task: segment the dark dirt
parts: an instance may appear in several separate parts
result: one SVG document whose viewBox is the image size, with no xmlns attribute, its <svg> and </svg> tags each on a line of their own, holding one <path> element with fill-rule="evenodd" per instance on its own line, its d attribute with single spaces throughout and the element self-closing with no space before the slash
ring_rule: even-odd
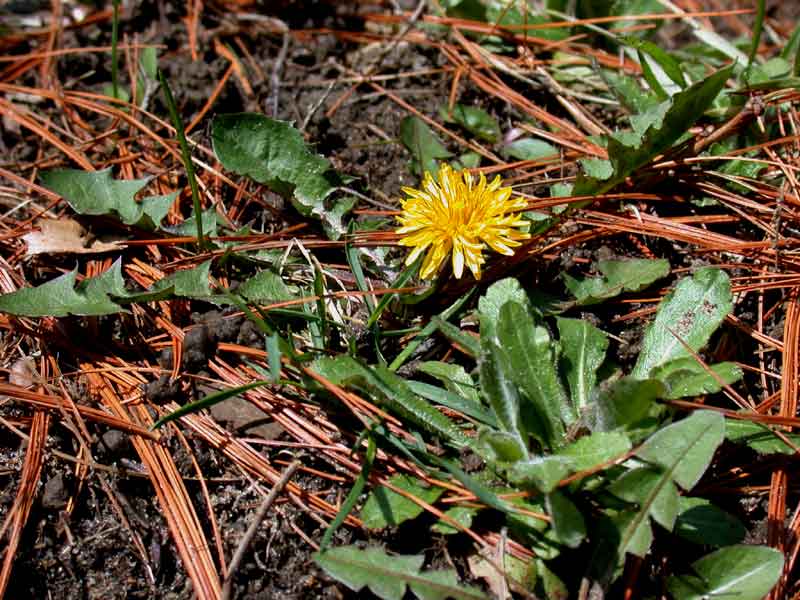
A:
<svg viewBox="0 0 800 600">
<path fill-rule="evenodd" d="M 147 598 L 189 599 L 193 595 L 149 482 L 125 433 L 95 429 L 94 459 L 109 468 L 92 470 L 84 482 L 76 480 L 74 464 L 49 454 L 37 500 L 16 559 L 8 598 L 98 599 Z M 386 96 L 370 91 L 355 94 L 328 117 L 325 113 L 348 86 L 341 83 L 328 91 L 328 82 L 367 69 L 382 50 L 349 43 L 328 34 L 302 40 L 290 38 L 285 59 L 275 67 L 283 42 L 281 35 L 267 34 L 252 25 L 230 22 L 228 17 L 208 9 L 200 31 L 237 30 L 265 76 L 253 76 L 254 95 L 250 98 L 233 76 L 215 104 L 215 112 L 254 110 L 307 126 L 304 133 L 339 171 L 358 177 L 351 185 L 387 207 L 395 204 L 401 186 L 414 183 L 408 168 L 408 154 L 397 140 L 404 111 Z M 318 523 L 291 503 L 279 502 L 260 530 L 234 582 L 234 597 L 243 599 L 360 598 L 325 575 L 313 564 L 311 547 L 298 532 L 317 542 L 325 532 Z M 168 46 L 160 60 L 188 123 L 202 107 L 229 63 L 214 53 L 206 33 L 201 36 L 202 59 L 195 62 L 188 55 L 183 3 L 138 2 L 122 22 L 122 32 Z M 191 442 L 208 484 L 227 559 L 232 555 L 261 498 L 241 474 L 199 442 Z M 190 373 L 201 373 L 222 341 L 256 346 L 263 340 L 251 322 L 227 318 L 216 310 L 191 316 L 182 365 Z M 349 3 L 283 2 L 273 12 L 293 28 L 337 28 L 356 31 L 364 25 Z M 623 237 L 565 251 L 560 259 L 521 276 L 548 292 L 562 270 L 585 274 L 588 262 L 603 257 L 635 254 L 635 247 Z M 469 579 L 463 540 L 445 542 L 403 529 L 373 538 L 395 551 L 426 554 L 430 564 L 446 564 L 451 555 L 462 576 Z M 423 113 L 434 116 L 450 94 L 449 78 L 428 75 L 388 81 L 381 84 L 414 104 Z M 636 355 L 642 329 L 618 318 L 645 305 L 611 303 L 593 312 L 605 329 L 623 341 L 612 345 L 620 364 L 628 364 Z M 278 426 L 261 421 L 250 403 L 234 402 L 215 407 L 214 416 L 232 431 L 272 439 L 291 439 Z M 25 448 L 5 427 L 0 432 L 0 522 L 13 502 Z M 111 79 L 105 55 L 70 54 L 58 61 L 63 78 L 83 77 L 86 88 L 98 89 Z M 400 44 L 381 59 L 378 72 L 412 71 L 442 66 L 439 51 Z M 39 148 L 28 136 L 4 130 L 5 162 L 24 163 L 36 159 Z M 108 44 L 110 23 L 65 32 L 64 47 Z M 170 450 L 198 503 L 198 515 L 205 515 L 200 488 L 184 450 L 173 440 Z M 145 386 L 147 397 L 160 403 L 188 392 L 165 375 Z M 326 498 L 334 503 L 345 496 L 349 489 L 303 474 L 296 479 L 309 492 L 325 491 Z M 467 89 L 460 101 L 481 103 L 504 122 L 521 117 L 514 110 Z M 68 429 L 53 426 L 47 448 L 73 456 L 80 451 Z M 674 268 L 695 266 L 690 256 L 665 242 L 650 240 L 648 246 L 660 256 L 669 256 Z M 764 506 L 727 508 L 755 526 L 750 536 L 757 539 Z M 367 540 L 365 532 L 342 529 L 336 533 L 337 544 Z M 165 370 L 172 368 L 172 352 L 166 349 L 157 360 Z M 1 407 L 4 418 L 25 417 L 14 408 Z M 464 469 L 478 468 L 474 455 L 464 455 Z M 164 116 L 167 109 L 154 97 L 151 111 Z M 271 459 L 286 460 L 286 454 L 264 447 Z M 315 457 L 304 456 L 304 466 L 315 467 Z M 145 555 L 136 548 L 134 536 L 139 536 Z M 275 87 L 272 74 L 276 72 L 280 85 Z"/>
</svg>

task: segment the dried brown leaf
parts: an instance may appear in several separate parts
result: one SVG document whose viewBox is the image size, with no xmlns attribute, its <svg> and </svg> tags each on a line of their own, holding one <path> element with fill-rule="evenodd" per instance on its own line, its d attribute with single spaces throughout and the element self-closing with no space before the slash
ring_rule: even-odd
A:
<svg viewBox="0 0 800 600">
<path fill-rule="evenodd" d="M 468 565 L 473 576 L 484 580 L 495 597 L 499 600 L 510 600 L 512 596 L 505 576 L 497 567 L 489 562 L 489 559 L 498 559 L 497 553 L 488 548 L 485 548 L 479 553 L 468 557 Z"/>
<path fill-rule="evenodd" d="M 42 254 L 92 254 L 109 252 L 119 250 L 121 239 L 109 242 L 94 238 L 77 221 L 67 218 L 57 220 L 45 219 L 38 222 L 39 230 L 31 232 L 22 236 L 27 245 L 26 257 Z"/>
<path fill-rule="evenodd" d="M 40 379 L 36 370 L 36 362 L 32 357 L 26 356 L 15 361 L 11 366 L 9 370 L 9 383 L 25 388 L 31 387 Z"/>
</svg>

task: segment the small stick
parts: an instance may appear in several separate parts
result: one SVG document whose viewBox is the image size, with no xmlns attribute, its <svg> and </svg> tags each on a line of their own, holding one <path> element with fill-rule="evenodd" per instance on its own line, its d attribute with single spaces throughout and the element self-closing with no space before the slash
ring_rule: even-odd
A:
<svg viewBox="0 0 800 600">
<path fill-rule="evenodd" d="M 251 523 L 228 566 L 228 572 L 223 584 L 221 600 L 230 600 L 231 594 L 232 581 L 243 559 L 245 554 L 266 514 L 278 495 L 283 489 L 295 472 L 300 466 L 300 462 L 295 460 L 286 467 L 281 477 L 266 497 L 257 511 Z"/>
<path fill-rule="evenodd" d="M 271 104 L 272 117 L 277 119 L 281 82 L 280 75 L 288 54 L 290 37 L 287 31 L 283 35 L 282 46 L 275 61 L 270 79 L 271 88 L 268 100 L 268 105 Z"/>
</svg>

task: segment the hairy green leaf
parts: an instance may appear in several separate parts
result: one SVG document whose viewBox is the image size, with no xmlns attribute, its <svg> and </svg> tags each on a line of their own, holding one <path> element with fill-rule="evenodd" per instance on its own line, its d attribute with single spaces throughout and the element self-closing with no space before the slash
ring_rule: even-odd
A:
<svg viewBox="0 0 800 600">
<path fill-rule="evenodd" d="M 573 471 L 581 471 L 589 469 L 618 457 L 629 451 L 632 447 L 630 439 L 624 433 L 616 431 L 612 432 L 598 431 L 585 436 L 559 450 L 558 455 L 567 458 Z"/>
<path fill-rule="evenodd" d="M 440 459 L 430 454 L 427 459 L 434 464 L 439 466 L 445 469 L 480 501 L 485 505 L 507 514 L 513 514 L 513 507 L 505 500 L 500 499 L 495 492 L 487 487 L 476 478 L 467 474 L 451 461 Z"/>
<path fill-rule="evenodd" d="M 695 411 L 688 417 L 661 429 L 646 440 L 636 453 L 639 458 L 658 464 L 670 470 L 672 479 L 684 489 L 689 490 L 694 486 L 708 467 L 716 449 L 724 439 L 725 425 L 725 418 L 716 411 Z"/>
<path fill-rule="evenodd" d="M 733 545 L 741 542 L 747 533 L 747 529 L 736 517 L 712 504 L 708 500 L 701 498 L 682 496 L 679 502 L 679 512 L 675 526 L 675 533 L 683 538 L 696 544 L 713 546 L 717 547 Z"/>
<path fill-rule="evenodd" d="M 538 457 L 514 463 L 509 470 L 509 480 L 519 485 L 533 487 L 543 493 L 552 492 L 560 481 L 570 473 L 570 466 L 569 461 L 560 455 L 551 455 Z"/>
<path fill-rule="evenodd" d="M 482 423 L 495 427 L 497 426 L 497 421 L 481 401 L 475 402 L 467 399 L 462 396 L 436 386 L 413 380 L 405 380 L 412 392 L 437 404 L 451 408 L 471 417 L 476 419 Z"/>
<path fill-rule="evenodd" d="M 478 339 L 472 335 L 463 331 L 455 325 L 445 320 L 438 316 L 431 318 L 431 323 L 441 332 L 443 336 L 461 347 L 462 351 L 473 358 L 477 358 L 480 354 L 480 343 Z"/>
<path fill-rule="evenodd" d="M 510 366 L 505 362 L 497 343 L 489 336 L 481 336 L 481 359 L 479 364 L 480 372 L 481 391 L 491 407 L 499 427 L 504 431 L 513 442 L 520 457 L 528 457 L 528 434 L 520 413 L 520 398 L 518 390 L 508 371 Z M 536 432 L 543 436 L 543 432 Z"/>
<path fill-rule="evenodd" d="M 360 516 L 366 527 L 372 529 L 380 529 L 390 526 L 395 526 L 405 521 L 413 519 L 420 515 L 424 510 L 422 506 L 384 486 L 379 486 L 372 491 L 362 509 Z M 403 474 L 398 474 L 390 478 L 390 483 L 398 488 L 411 494 L 427 503 L 431 504 L 439 498 L 444 490 L 441 488 L 423 485 L 421 481 L 413 477 Z"/>
<path fill-rule="evenodd" d="M 570 390 L 571 402 L 577 414 L 590 404 L 590 397 L 595 387 L 597 379 L 597 371 L 603 362 L 608 345 L 608 339 L 603 332 L 585 320 L 579 319 L 557 318 L 557 325 L 559 332 L 559 339 L 562 350 L 561 360 Z"/>
<path fill-rule="evenodd" d="M 664 396 L 665 389 L 662 383 L 653 379 L 639 380 L 628 377 L 624 377 L 597 388 L 588 418 L 589 426 L 594 431 L 609 431 L 633 425 L 648 415 L 656 399 Z"/>
<path fill-rule="evenodd" d="M 159 227 L 177 196 L 177 192 L 168 195 L 147 197 L 136 203 L 135 196 L 148 183 L 149 179 L 131 180 L 114 180 L 111 176 L 111 168 L 102 170 L 94 172 L 70 169 L 60 169 L 42 172 L 40 176 L 44 186 L 62 196 L 76 213 L 84 215 L 116 215 L 126 224 L 152 230 Z"/>
<path fill-rule="evenodd" d="M 501 307 L 497 324 L 497 342 L 496 349 L 503 364 L 508 365 L 509 375 L 527 402 L 520 405 L 520 412 L 523 422 L 532 422 L 544 426 L 544 443 L 551 448 L 561 444 L 564 434 L 564 423 L 571 423 L 575 417 L 560 380 L 556 367 L 557 360 L 554 345 L 546 329 L 535 324 L 528 311 L 520 304 L 512 300 L 507 302 Z"/>
<path fill-rule="evenodd" d="M 513 300 L 526 308 L 530 308 L 530 300 L 517 279 L 513 278 L 506 278 L 498 281 L 489 286 L 484 295 L 479 298 L 478 305 L 478 312 L 480 320 L 480 328 L 481 338 L 495 335 L 495 326 L 499 316 L 501 307 L 507 302 Z"/>
<path fill-rule="evenodd" d="M 711 373 L 693 357 L 683 357 L 658 366 L 652 370 L 651 377 L 663 382 L 667 389 L 666 398 L 671 399 L 715 393 L 719 392 L 722 388 L 722 384 L 731 384 L 741 379 L 743 375 L 742 370 L 735 363 L 729 362 L 718 363 L 710 366 Z"/>
<path fill-rule="evenodd" d="M 92 295 L 75 291 L 76 271 L 71 271 L 55 279 L 33 288 L 23 288 L 11 293 L 0 295 L 0 312 L 23 316 L 36 317 L 47 316 L 62 317 L 70 314 L 83 316 L 113 314 L 123 311 L 122 307 L 110 300 L 107 295 L 96 289 Z"/>
<path fill-rule="evenodd" d="M 794 454 L 795 450 L 772 431 L 769 427 L 749 420 L 727 419 L 725 433 L 727 439 L 737 443 L 744 443 L 753 450 L 761 454 Z M 800 447 L 800 435 L 786 432 L 781 433 L 796 446 Z"/>
<path fill-rule="evenodd" d="M 616 563 L 620 562 L 626 552 L 643 558 L 649 551 L 654 537 L 647 510 L 639 511 L 623 511 L 613 517 L 612 521 L 618 532 L 617 537 L 617 548 L 614 548 L 616 560 L 609 562 L 608 566 L 611 570 L 616 567 Z"/>
<path fill-rule="evenodd" d="M 660 467 L 660 469 L 640 468 L 625 474 L 612 485 L 611 491 L 623 499 L 636 502 L 640 505 L 639 510 L 627 517 L 620 533 L 619 554 L 621 558 L 627 551 L 643 557 L 649 549 L 649 543 L 646 547 L 644 541 L 653 538 L 647 520 L 651 516 L 670 531 L 677 515 L 677 484 L 687 491 L 693 487 L 708 467 L 717 448 L 723 440 L 725 421 L 721 414 L 711 411 L 696 411 L 692 415 L 653 434 L 637 451 L 638 457 Z"/>
<path fill-rule="evenodd" d="M 440 115 L 446 122 L 455 122 L 478 138 L 491 143 L 497 142 L 501 135 L 500 128 L 496 120 L 486 111 L 476 106 L 470 106 L 459 104 L 455 104 L 451 112 L 445 105 L 440 110 Z"/>
<path fill-rule="evenodd" d="M 644 289 L 655 281 L 668 275 L 670 270 L 669 262 L 664 259 L 627 259 L 623 260 L 606 260 L 598 262 L 598 268 L 604 276 L 579 279 L 574 278 L 564 273 L 565 285 L 575 297 L 578 305 L 586 305 L 595 304 L 616 296 L 624 292 L 635 292 Z"/>
<path fill-rule="evenodd" d="M 573 192 L 577 195 L 590 195 L 603 193 L 613 188 L 671 147 L 703 114 L 712 104 L 721 91 L 732 72 L 734 66 L 729 66 L 696 83 L 685 90 L 677 93 L 671 98 L 669 107 L 661 122 L 650 127 L 637 145 L 627 145 L 612 137 L 608 141 L 608 154 L 613 166 L 614 175 L 605 181 L 583 176 L 576 182 Z"/>
<path fill-rule="evenodd" d="M 444 600 L 449 597 L 458 600 L 485 600 L 485 593 L 477 588 L 459 583 L 455 570 L 419 572 L 425 559 L 420 555 L 388 555 L 383 549 L 372 547 L 361 549 L 355 546 L 345 546 L 326 550 L 314 555 L 314 560 L 328 574 L 356 592 L 368 587 L 375 595 L 384 600 L 403 600 L 408 585 L 416 596 L 422 600 Z"/>
<path fill-rule="evenodd" d="M 464 527 L 470 527 L 479 510 L 478 508 L 462 506 L 456 506 L 447 510 L 444 514 Z M 430 528 L 435 532 L 445 535 L 452 535 L 460 533 L 462 531 L 444 520 L 439 520 Z"/>
<path fill-rule="evenodd" d="M 711 335 L 715 331 L 732 308 L 732 296 L 729 278 L 725 272 L 714 268 L 701 268 L 691 277 L 682 279 L 674 290 L 660 303 L 656 317 L 645 333 L 641 352 L 631 375 L 636 378 L 643 379 L 648 377 L 655 368 L 677 359 L 692 356 L 684 344 L 693 351 L 699 351 L 708 341 Z"/>
<path fill-rule="evenodd" d="M 248 300 L 252 302 L 268 303 L 289 300 L 296 297 L 296 293 L 293 293 L 278 274 L 270 270 L 265 269 L 242 283 L 235 291 Z"/>
<path fill-rule="evenodd" d="M 739 600 L 762 600 L 777 582 L 783 570 L 784 556 L 777 550 L 762 546 L 737 545 L 723 548 L 703 557 L 692 564 L 693 575 L 671 576 L 668 581 L 668 588 L 675 600 L 700 600 L 729 597 Z"/>
<path fill-rule="evenodd" d="M 500 152 L 504 157 L 520 160 L 536 160 L 548 157 L 555 157 L 559 156 L 559 151 L 552 145 L 546 141 L 534 138 L 520 138 L 501 147 Z"/>
<path fill-rule="evenodd" d="M 334 358 L 323 357 L 314 363 L 315 370 L 336 384 L 356 387 L 365 390 L 393 412 L 428 431 L 442 437 L 459 447 L 467 444 L 467 439 L 458 427 L 446 416 L 410 390 L 404 379 L 382 366 L 370 367 L 362 364 L 350 356 L 341 355 Z"/>
<path fill-rule="evenodd" d="M 559 542 L 571 548 L 577 548 L 586 536 L 586 526 L 582 515 L 573 502 L 559 491 L 554 491 L 546 495 L 546 506 L 551 517 L 555 535 Z"/>
<path fill-rule="evenodd" d="M 420 397 L 410 391 L 404 379 L 382 366 L 372 367 L 373 376 L 367 377 L 367 385 L 383 394 L 385 402 L 395 412 L 401 416 L 460 447 L 467 443 L 467 439 L 455 423 Z"/>
<path fill-rule="evenodd" d="M 247 176 L 290 199 L 295 207 L 302 215 L 315 218 L 321 221 L 329 237 L 336 239 L 346 231 L 341 221 L 341 210 L 336 210 L 336 204 L 330 205 L 326 201 L 339 184 L 339 179 L 327 159 L 313 152 L 306 144 L 301 133 L 290 124 L 255 113 L 236 113 L 214 117 L 211 128 L 212 145 L 216 156 L 226 169 L 238 174 Z"/>
<path fill-rule="evenodd" d="M 669 531 L 673 529 L 679 511 L 679 497 L 677 487 L 669 480 L 669 475 L 660 469 L 654 469 L 647 467 L 632 469 L 621 476 L 609 487 L 609 491 L 617 497 L 629 502 L 641 505 L 656 522 Z"/>
<path fill-rule="evenodd" d="M 437 379 L 443 383 L 448 391 L 457 394 L 474 403 L 479 403 L 479 398 L 477 389 L 475 383 L 472 378 L 461 365 L 436 361 L 426 361 L 418 365 L 418 370 Z"/>
<path fill-rule="evenodd" d="M 486 427 L 481 427 L 479 431 L 477 442 L 474 447 L 475 451 L 489 464 L 500 464 L 505 463 L 509 464 L 527 459 L 527 451 L 522 445 L 519 438 L 511 433 Z"/>
<path fill-rule="evenodd" d="M 438 174 L 440 160 L 448 158 L 453 155 L 442 144 L 438 138 L 426 123 L 417 116 L 408 116 L 400 122 L 400 140 L 412 156 L 412 171 L 421 177 L 425 172 L 429 172 L 434 176 Z"/>
</svg>

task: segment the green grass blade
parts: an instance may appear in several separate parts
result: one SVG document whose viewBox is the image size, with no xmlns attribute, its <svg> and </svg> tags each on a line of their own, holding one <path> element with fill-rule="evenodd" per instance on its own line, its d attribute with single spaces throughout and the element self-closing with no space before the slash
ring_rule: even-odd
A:
<svg viewBox="0 0 800 600">
<path fill-rule="evenodd" d="M 480 354 L 480 343 L 478 339 L 466 333 L 451 323 L 437 316 L 432 318 L 432 322 L 444 336 L 461 347 L 465 353 L 473 358 L 477 358 Z"/>
<path fill-rule="evenodd" d="M 766 0 L 758 0 L 756 10 L 756 14 L 753 29 L 753 36 L 748 58 L 748 63 L 744 75 L 744 79 L 746 82 L 749 78 L 750 71 L 757 54 L 761 36 L 763 31 L 763 23 L 765 18 L 766 8 Z"/>
<path fill-rule="evenodd" d="M 406 381 L 410 389 L 416 394 L 426 399 L 441 405 L 458 411 L 483 423 L 492 427 L 497 427 L 497 422 L 493 415 L 456 394 L 436 386 L 409 379 Z"/>
<path fill-rule="evenodd" d="M 266 348 L 268 355 L 267 355 L 271 378 L 272 383 L 280 382 L 281 362 L 281 358 L 282 354 L 280 346 L 280 337 L 276 332 L 266 337 Z"/>
<path fill-rule="evenodd" d="M 269 381 L 258 381 L 210 394 L 199 400 L 185 405 L 156 421 L 151 429 L 157 429 L 165 424 L 188 414 L 194 413 L 223 401 L 255 388 L 273 384 Z"/>
<path fill-rule="evenodd" d="M 416 274 L 420 261 L 418 260 L 411 265 L 407 267 L 399 274 L 397 278 L 392 284 L 391 288 L 399 288 L 404 286 Z M 367 322 L 366 327 L 371 328 L 378 320 L 383 312 L 396 294 L 385 294 L 381 299 L 374 311 L 371 314 Z"/>
<path fill-rule="evenodd" d="M 434 333 L 439 326 L 436 321 L 431 320 L 418 334 L 414 339 L 410 341 L 391 363 L 388 367 L 390 370 L 395 371 L 402 366 L 419 346 L 423 342 Z M 470 290 L 449 307 L 436 317 L 442 321 L 446 321 L 459 311 L 473 294 L 474 290 Z"/>
<path fill-rule="evenodd" d="M 314 293 L 317 297 L 316 303 L 317 313 L 320 319 L 319 324 L 319 331 L 320 339 L 318 345 L 322 348 L 326 347 L 326 340 L 328 337 L 328 322 L 327 311 L 325 303 L 325 298 L 324 279 L 321 270 L 316 269 L 314 281 Z"/>
<path fill-rule="evenodd" d="M 370 312 L 375 311 L 375 301 L 374 296 L 369 293 L 370 289 L 367 283 L 358 254 L 358 249 L 351 244 L 351 238 L 355 229 L 355 225 L 352 221 L 348 227 L 347 234 L 345 240 L 345 251 L 346 257 L 357 286 L 359 290 L 365 294 L 364 299 L 366 305 Z"/>
<path fill-rule="evenodd" d="M 425 457 L 432 463 L 446 470 L 479 500 L 490 507 L 507 514 L 516 514 L 513 506 L 500 498 L 493 492 L 477 480 L 465 472 L 451 461 L 441 459 L 430 454 Z"/>
<path fill-rule="evenodd" d="M 346 518 L 355 507 L 363 491 L 368 479 L 376 454 L 377 447 L 373 436 L 369 433 L 368 438 L 368 446 L 364 463 L 360 473 L 334 519 L 327 529 L 320 543 L 319 551 L 322 552 L 328 547 L 336 530 L 343 524 Z M 360 439 L 356 443 L 360 443 Z"/>
<path fill-rule="evenodd" d="M 792 73 L 794 77 L 800 76 L 800 44 L 798 44 L 795 52 L 794 57 L 793 68 Z M 800 25 L 797 30 L 800 32 Z"/>
</svg>

